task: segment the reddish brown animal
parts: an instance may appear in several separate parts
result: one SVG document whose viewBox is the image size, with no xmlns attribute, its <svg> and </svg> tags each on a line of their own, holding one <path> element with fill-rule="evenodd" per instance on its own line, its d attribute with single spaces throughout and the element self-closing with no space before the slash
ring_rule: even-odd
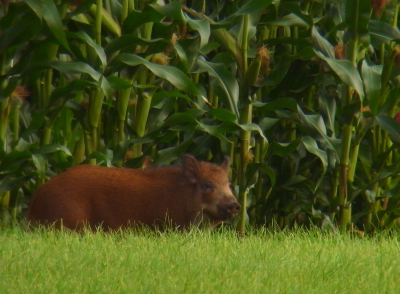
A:
<svg viewBox="0 0 400 294">
<path fill-rule="evenodd" d="M 199 162 L 192 156 L 184 154 L 182 166 L 160 167 L 153 167 L 141 170 L 83 165 L 76 166 L 50 180 L 38 189 L 33 197 L 27 213 L 27 220 L 32 224 L 50 225 L 54 223 L 57 228 L 62 226 L 75 230 L 81 230 L 85 224 L 93 228 L 100 226 L 105 230 L 124 228 L 141 224 L 154 228 L 162 228 L 167 222 L 178 228 L 185 228 L 205 222 L 215 226 L 231 218 L 239 212 L 240 206 L 230 189 L 229 185 L 228 174 L 230 163 L 227 157 L 220 166 L 206 162 Z"/>
</svg>

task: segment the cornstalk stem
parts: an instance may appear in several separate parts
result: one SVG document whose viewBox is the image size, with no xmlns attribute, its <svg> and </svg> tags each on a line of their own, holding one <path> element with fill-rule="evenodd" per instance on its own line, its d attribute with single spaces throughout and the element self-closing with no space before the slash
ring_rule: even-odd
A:
<svg viewBox="0 0 400 294">
<path fill-rule="evenodd" d="M 143 89 L 139 89 L 138 94 L 138 98 L 136 108 L 136 113 L 134 125 L 134 129 L 136 133 L 139 138 L 144 136 L 147 120 L 151 105 L 152 95 L 147 94 Z M 141 71 L 138 78 L 139 84 L 144 85 L 150 83 L 148 80 L 148 69 L 143 69 L 145 70 Z M 142 144 L 134 144 L 132 151 L 133 151 L 133 158 L 141 156 L 142 148 Z M 150 82 L 156 77 L 153 73 L 149 79 Z M 144 31 L 151 34 L 151 30 L 147 32 L 145 28 Z"/>
<path fill-rule="evenodd" d="M 84 130 L 84 135 L 83 133 L 84 139 L 85 151 L 87 157 L 91 155 L 90 154 L 93 152 L 92 145 L 93 145 L 92 142 L 92 138 L 91 138 L 89 133 L 85 131 Z"/>
<path fill-rule="evenodd" d="M 330 200 L 331 200 L 332 203 L 333 201 L 338 195 L 337 196 L 339 184 L 340 169 L 340 165 L 336 164 L 332 181 L 332 187 Z M 334 221 L 335 215 L 335 211 L 331 211 L 329 214 L 331 221 Z"/>
<path fill-rule="evenodd" d="M 41 141 L 41 145 L 45 145 L 50 144 L 51 140 L 52 126 L 48 126 L 47 123 L 43 130 L 43 137 Z"/>
<path fill-rule="evenodd" d="M 344 125 L 342 132 L 342 151 L 340 163 L 341 171 L 341 175 L 340 180 L 341 188 L 339 192 L 339 196 L 338 200 L 339 206 L 341 209 L 340 228 L 343 233 L 346 232 L 348 225 L 351 220 L 351 214 L 350 205 L 347 201 L 347 192 L 348 194 L 347 188 L 348 170 L 350 147 L 352 131 L 352 125 Z"/>
<path fill-rule="evenodd" d="M 104 2 L 105 10 L 110 14 L 112 14 L 111 5 L 109 0 L 103 0 Z"/>
<path fill-rule="evenodd" d="M 86 156 L 88 157 L 92 154 L 93 150 L 93 140 L 88 132 L 84 131 L 85 148 Z M 89 164 L 94 165 L 96 165 L 96 159 L 90 159 Z"/>
<path fill-rule="evenodd" d="M 292 38 L 294 39 L 298 39 L 298 27 L 296 26 L 294 27 L 292 27 Z M 292 52 L 293 55 L 296 55 L 297 53 L 297 46 L 293 45 Z"/>
<path fill-rule="evenodd" d="M 132 88 L 129 88 L 124 90 L 120 91 L 117 99 L 118 121 L 118 141 L 121 141 L 125 139 L 125 134 L 124 132 L 125 124 L 127 109 L 131 93 Z"/>
<path fill-rule="evenodd" d="M 248 65 L 247 61 L 248 43 L 248 38 L 249 20 L 249 14 L 245 14 L 247 15 L 244 15 L 244 22 L 241 49 L 242 49 L 243 65 L 243 73 L 242 77 L 247 71 Z"/>
<path fill-rule="evenodd" d="M 347 177 L 348 181 L 352 183 L 354 180 L 356 165 L 358 157 L 360 144 L 357 144 L 351 147 L 350 158 L 350 162 L 348 171 L 348 175 Z"/>
<path fill-rule="evenodd" d="M 20 102 L 17 98 L 16 101 L 13 102 L 12 111 L 12 127 L 13 139 L 13 143 L 16 143 L 19 139 L 19 116 Z"/>
<path fill-rule="evenodd" d="M 389 81 L 393 67 L 395 56 L 393 52 L 390 57 L 386 59 L 382 73 L 381 78 L 381 89 L 379 103 L 380 106 L 384 104 L 386 99 L 389 83 Z"/>
<path fill-rule="evenodd" d="M 101 32 L 102 14 L 103 4 L 102 0 L 96 0 L 96 8 L 95 25 L 96 43 L 96 44 L 101 45 Z"/>
<path fill-rule="evenodd" d="M 348 200 L 348 191 L 347 187 L 349 176 L 348 170 L 349 166 L 349 160 L 351 165 L 350 170 L 351 171 L 350 176 L 352 180 L 354 177 L 354 173 L 356 166 L 358 154 L 358 147 L 350 152 L 352 133 L 353 126 L 351 122 L 350 125 L 344 125 L 342 129 L 342 152 L 340 158 L 340 188 L 338 202 L 341 209 L 340 214 L 340 229 L 342 233 L 345 233 L 348 229 L 351 222 L 351 204 Z M 347 52 L 349 53 L 347 57 L 355 68 L 357 65 L 357 56 L 359 45 L 359 37 L 357 34 L 354 39 L 349 42 L 348 48 Z M 346 98 L 344 101 L 346 106 L 350 104 L 352 100 L 352 90 L 349 86 L 347 89 Z M 352 159 L 350 162 L 350 153 L 352 155 Z"/>
<path fill-rule="evenodd" d="M 10 191 L 5 191 L 7 192 L 0 192 L 0 214 L 1 228 L 3 229 L 8 228 L 9 224 L 9 215 L 8 210 L 10 198 Z"/>
<path fill-rule="evenodd" d="M 74 155 L 74 156 L 78 164 L 82 162 L 84 160 L 85 152 L 85 138 L 83 133 L 81 137 L 77 142 L 75 146 Z"/>
<path fill-rule="evenodd" d="M 392 22 L 393 27 L 397 28 L 398 19 L 399 9 L 400 5 L 398 4 L 397 4 L 395 9 L 393 19 L 393 24 Z"/>
<path fill-rule="evenodd" d="M 239 198 L 239 202 L 241 205 L 241 209 L 239 213 L 239 220 L 237 226 L 237 231 L 242 234 L 245 232 L 245 226 L 247 211 L 247 205 L 246 201 L 247 195 L 247 189 L 245 186 L 245 173 L 247 164 L 247 160 L 249 149 L 249 144 L 251 132 L 240 130 L 240 146 L 241 150 L 240 155 L 240 162 L 238 172 L 238 181 L 240 188 Z M 242 52 L 243 66 L 243 72 L 241 73 L 242 79 L 242 87 L 244 87 L 243 82 L 248 69 L 247 62 L 248 38 L 249 21 L 250 21 L 248 14 L 244 15 L 244 20 L 242 40 L 241 48 Z M 248 104 L 241 110 L 240 117 L 240 124 L 247 124 L 251 122 L 252 112 L 252 104 Z M 244 103 L 248 98 L 248 93 L 244 93 L 243 88 L 241 98 Z"/>
<path fill-rule="evenodd" d="M 252 202 L 252 205 L 256 207 L 254 208 L 253 213 L 252 223 L 255 224 L 257 223 L 257 216 L 259 215 L 260 211 L 259 207 L 255 206 L 260 199 L 262 194 L 262 185 L 263 181 L 262 178 L 258 172 L 257 174 L 257 178 L 255 188 L 255 196 Z M 256 143 L 254 150 L 255 155 L 254 160 L 255 163 L 260 163 L 261 161 L 261 151 L 262 141 Z"/>
<path fill-rule="evenodd" d="M 118 125 L 118 142 L 120 142 L 124 140 L 125 138 L 125 134 L 124 130 L 125 124 L 125 120 L 119 120 Z"/>
<path fill-rule="evenodd" d="M 46 73 L 44 82 L 45 90 L 45 95 L 43 96 L 43 100 L 44 100 L 42 104 L 46 108 L 50 100 L 51 91 L 53 72 L 53 71 L 51 68 L 46 71 Z"/>
<path fill-rule="evenodd" d="M 89 111 L 88 113 L 89 117 L 88 117 L 90 129 L 92 140 L 92 145 L 93 151 L 97 151 L 98 141 L 98 133 L 99 122 L 101 118 L 101 111 L 104 98 L 104 94 L 102 88 L 98 88 L 93 91 L 92 91 L 89 104 Z"/>
<path fill-rule="evenodd" d="M 241 130 L 240 135 L 241 148 L 240 157 L 240 163 L 238 173 L 238 181 L 240 188 L 239 202 L 242 208 L 239 213 L 239 220 L 237 228 L 238 232 L 243 233 L 245 232 L 245 225 L 247 209 L 246 210 L 247 202 L 246 200 L 247 196 L 247 189 L 245 186 L 245 174 L 247 165 L 247 161 L 250 143 L 250 139 L 251 133 L 247 131 Z M 248 104 L 241 112 L 241 124 L 247 124 L 251 123 L 252 104 Z"/>
<path fill-rule="evenodd" d="M 138 107 L 139 107 L 137 112 L 135 126 L 135 130 L 137 134 L 139 137 L 143 137 L 145 133 L 145 129 L 149 112 L 151 103 L 152 97 L 145 93 L 142 93 L 141 98 L 139 102 Z"/>
<path fill-rule="evenodd" d="M 92 147 L 94 151 L 97 151 L 98 145 L 98 127 L 93 126 L 92 125 L 91 130 L 90 134 L 91 132 L 92 143 Z"/>
<path fill-rule="evenodd" d="M 6 154 L 6 150 L 7 146 L 6 142 L 8 122 L 9 112 L 9 99 L 11 98 L 8 98 L 0 102 L 0 145 L 1 143 L 0 150 L 0 158 L 1 158 Z"/>
<path fill-rule="evenodd" d="M 7 108 L 8 110 L 9 100 L 11 98 L 8 98 L 0 102 L 0 161 L 5 154 L 6 154 L 6 132 L 8 124 L 8 113 Z M 0 56 L 0 75 L 4 75 L 6 71 L 6 54 L 4 51 Z M 0 90 L 4 89 L 8 83 L 4 79 L 3 83 L 0 83 Z"/>
<path fill-rule="evenodd" d="M 124 22 L 128 14 L 129 10 L 129 0 L 122 0 L 122 4 L 121 17 L 121 25 Z"/>
<path fill-rule="evenodd" d="M 145 23 L 143 27 L 142 35 L 144 39 L 146 39 L 150 40 L 151 38 L 153 23 L 151 22 L 147 22 L 149 23 Z"/>
<path fill-rule="evenodd" d="M 133 0 L 128 0 L 129 7 L 129 11 L 131 11 L 135 9 L 135 1 Z"/>
</svg>

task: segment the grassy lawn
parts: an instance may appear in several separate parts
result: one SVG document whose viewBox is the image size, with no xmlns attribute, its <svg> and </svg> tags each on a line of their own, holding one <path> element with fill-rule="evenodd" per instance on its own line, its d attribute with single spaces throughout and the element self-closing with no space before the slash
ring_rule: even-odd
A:
<svg viewBox="0 0 400 294">
<path fill-rule="evenodd" d="M 16 230 L 0 232 L 0 293 L 189 293 L 388 293 L 399 293 L 400 263 L 400 248 L 397 237 L 380 236 L 373 239 L 348 238 L 341 236 L 322 236 L 316 232 L 282 233 L 277 234 L 255 233 L 239 240 L 232 232 L 206 234 L 198 231 L 182 234 L 177 233 L 161 234 L 137 234 L 130 232 L 121 235 L 97 233 L 82 236 L 72 233 L 37 231 L 32 233 Z"/>
</svg>

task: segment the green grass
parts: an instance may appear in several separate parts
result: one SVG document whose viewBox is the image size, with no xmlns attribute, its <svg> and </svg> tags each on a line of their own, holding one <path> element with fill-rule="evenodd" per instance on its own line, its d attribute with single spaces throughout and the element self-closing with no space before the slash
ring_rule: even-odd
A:
<svg viewBox="0 0 400 294">
<path fill-rule="evenodd" d="M 400 262 L 398 237 L 377 237 L 373 239 L 346 238 L 342 236 L 322 236 L 316 232 L 284 233 L 275 234 L 263 233 L 254 233 L 247 237 L 239 239 L 231 232 L 206 234 L 201 232 L 158 234 L 143 234 L 125 233 L 121 235 L 100 233 L 83 235 L 61 232 L 38 231 L 31 233 L 16 230 L 0 232 L 0 293 L 218 293 L 399 293 Z"/>
</svg>

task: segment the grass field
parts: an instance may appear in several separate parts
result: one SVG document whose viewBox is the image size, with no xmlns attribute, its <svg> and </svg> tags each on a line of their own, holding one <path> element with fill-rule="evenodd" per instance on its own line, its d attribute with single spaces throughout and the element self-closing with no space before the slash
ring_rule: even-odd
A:
<svg viewBox="0 0 400 294">
<path fill-rule="evenodd" d="M 238 239 L 233 232 L 227 232 L 207 234 L 197 231 L 181 234 L 177 233 L 159 234 L 137 234 L 130 232 L 119 234 L 92 233 L 81 236 L 73 233 L 41 231 L 30 233 L 19 230 L 0 232 L 0 293 L 185 293 L 385 293 L 399 293 L 400 263 L 400 249 L 398 237 L 380 236 L 372 239 L 349 238 L 338 235 L 321 235 L 317 232 L 279 233 L 253 233 L 246 237 Z"/>
</svg>

